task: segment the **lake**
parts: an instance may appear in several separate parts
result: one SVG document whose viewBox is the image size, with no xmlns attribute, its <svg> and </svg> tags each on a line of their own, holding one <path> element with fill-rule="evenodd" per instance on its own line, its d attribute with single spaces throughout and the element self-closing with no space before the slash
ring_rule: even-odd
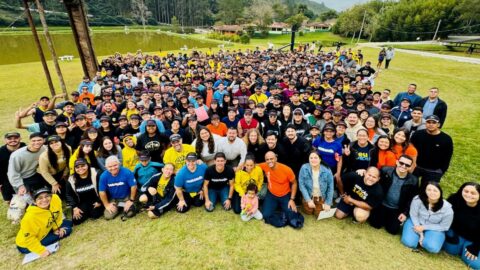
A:
<svg viewBox="0 0 480 270">
<path fill-rule="evenodd" d="M 174 35 L 170 35 L 166 33 L 148 31 L 147 33 L 135 31 L 130 33 L 120 32 L 94 32 L 92 36 L 94 49 L 97 57 L 114 54 L 115 52 L 119 52 L 123 54 L 130 52 L 134 53 L 139 49 L 146 52 L 173 50 L 178 50 L 182 47 L 186 46 L 190 49 L 195 47 L 199 48 L 216 47 L 216 43 Z M 34 42 L 33 35 L 29 34 L 22 34 L 18 35 L 0 35 L 0 65 L 40 61 L 38 53 Z M 73 37 L 72 33 L 56 33 L 51 35 L 56 49 L 57 56 L 68 55 L 72 55 L 78 58 L 78 52 Z M 44 37 L 43 32 L 38 32 L 46 58 L 50 61 L 51 57 Z"/>
</svg>

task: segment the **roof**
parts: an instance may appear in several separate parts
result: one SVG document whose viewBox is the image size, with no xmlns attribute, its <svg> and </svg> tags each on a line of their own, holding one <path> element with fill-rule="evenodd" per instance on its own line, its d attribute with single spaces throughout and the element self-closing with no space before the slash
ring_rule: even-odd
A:
<svg viewBox="0 0 480 270">
<path fill-rule="evenodd" d="M 238 32 L 243 31 L 243 27 L 239 25 L 221 25 L 219 26 L 214 26 L 213 29 L 219 31 L 236 32 Z"/>
<path fill-rule="evenodd" d="M 271 28 L 287 28 L 291 27 L 287 24 L 282 22 L 275 22 L 271 24 L 270 27 Z"/>
<path fill-rule="evenodd" d="M 305 26 L 312 27 L 329 27 L 332 25 L 328 24 L 319 22 L 313 22 L 309 23 Z"/>
</svg>

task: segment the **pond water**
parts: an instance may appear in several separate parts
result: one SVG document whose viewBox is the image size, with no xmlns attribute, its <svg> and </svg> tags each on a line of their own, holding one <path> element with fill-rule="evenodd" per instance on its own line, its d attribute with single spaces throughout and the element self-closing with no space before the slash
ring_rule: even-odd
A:
<svg viewBox="0 0 480 270">
<path fill-rule="evenodd" d="M 118 32 L 100 33 L 102 32 L 93 33 L 93 44 L 96 56 L 110 55 L 119 52 L 123 54 L 129 52 L 133 53 L 140 49 L 145 52 L 172 50 L 178 50 L 186 45 L 188 49 L 197 48 L 213 47 L 217 45 L 211 42 L 179 36 L 170 35 L 166 33 L 154 32 L 149 32 L 129 32 L 131 33 Z M 41 61 L 34 43 L 33 35 L 29 34 L 21 35 L 0 35 L 0 65 Z M 78 58 L 78 52 L 72 34 L 51 34 L 56 50 L 57 56 L 68 55 L 72 55 Z M 38 31 L 43 50 L 48 61 L 51 58 L 43 33 Z"/>
</svg>

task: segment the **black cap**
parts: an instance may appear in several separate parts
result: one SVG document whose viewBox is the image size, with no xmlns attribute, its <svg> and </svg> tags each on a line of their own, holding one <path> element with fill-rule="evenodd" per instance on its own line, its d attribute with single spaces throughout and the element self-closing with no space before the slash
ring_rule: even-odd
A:
<svg viewBox="0 0 480 270">
<path fill-rule="evenodd" d="M 105 115 L 100 118 L 100 122 L 105 121 L 109 121 L 112 119 L 108 116 Z"/>
<path fill-rule="evenodd" d="M 4 138 L 15 137 L 20 137 L 20 133 L 16 132 L 9 132 L 5 134 L 4 137 Z"/>
<path fill-rule="evenodd" d="M 139 160 L 142 161 L 146 161 L 150 160 L 150 156 L 149 152 L 145 151 L 142 151 L 139 155 Z"/>
<path fill-rule="evenodd" d="M 270 115 L 278 116 L 277 111 L 275 110 L 270 110 L 269 112 L 269 116 Z"/>
<path fill-rule="evenodd" d="M 51 189 L 50 189 L 46 187 L 43 187 L 38 189 L 33 192 L 33 196 L 34 200 L 36 200 L 38 196 L 44 193 L 51 194 Z"/>
<path fill-rule="evenodd" d="M 251 109 L 247 109 L 244 111 L 244 115 L 252 115 L 252 110 Z"/>
<path fill-rule="evenodd" d="M 410 99 L 409 99 L 405 97 L 406 98 L 402 98 L 401 101 L 401 102 L 405 101 L 409 101 L 407 102 L 411 103 Z"/>
<path fill-rule="evenodd" d="M 133 114 L 130 116 L 130 120 L 135 119 L 136 119 L 140 120 L 142 118 L 137 114 Z"/>
<path fill-rule="evenodd" d="M 189 153 L 188 153 L 185 159 L 188 160 L 192 161 L 196 161 L 198 158 L 196 153 L 195 152 L 191 152 Z"/>
<path fill-rule="evenodd" d="M 75 121 L 78 120 L 85 120 L 86 118 L 84 114 L 80 114 L 75 117 Z"/>
<path fill-rule="evenodd" d="M 142 110 L 140 114 L 142 115 L 149 114 L 151 113 L 147 110 Z"/>
<path fill-rule="evenodd" d="M 156 124 L 155 120 L 149 119 L 151 120 L 147 120 L 146 122 L 146 126 L 156 126 Z"/>
<path fill-rule="evenodd" d="M 87 160 L 86 160 L 83 158 L 77 158 L 79 159 L 75 160 L 74 165 L 74 167 L 76 167 L 80 165 L 84 165 L 88 164 Z"/>
<path fill-rule="evenodd" d="M 326 124 L 323 128 L 322 132 L 323 131 L 327 130 L 331 130 L 335 131 L 336 130 L 334 125 L 332 124 Z"/>
<path fill-rule="evenodd" d="M 337 126 L 342 126 L 347 127 L 347 124 L 343 121 L 339 121 L 337 124 Z"/>
<path fill-rule="evenodd" d="M 320 127 L 317 125 L 312 125 L 311 127 L 310 125 L 310 130 L 315 129 L 320 130 Z"/>
<path fill-rule="evenodd" d="M 60 136 L 56 135 L 52 135 L 47 138 L 47 142 L 49 143 L 53 141 L 61 141 L 61 140 Z"/>
<path fill-rule="evenodd" d="M 42 133 L 38 132 L 34 132 L 29 135 L 29 139 L 36 138 L 34 137 L 39 137 L 43 138 L 44 137 Z"/>
<path fill-rule="evenodd" d="M 86 140 L 82 140 L 80 143 L 80 145 L 92 145 L 93 144 L 92 141 L 85 139 Z"/>
<path fill-rule="evenodd" d="M 286 126 L 286 129 L 293 128 L 291 129 L 296 129 L 294 124 L 290 123 Z"/>
<path fill-rule="evenodd" d="M 118 117 L 118 121 L 125 120 L 127 120 L 127 117 L 125 115 L 121 115 Z"/>
<path fill-rule="evenodd" d="M 439 121 L 440 123 L 440 120 L 438 116 L 434 115 L 429 115 L 431 116 L 427 116 L 425 119 L 426 122 L 430 121 L 434 121 L 438 123 Z"/>
<path fill-rule="evenodd" d="M 87 133 L 98 133 L 97 129 L 95 127 L 91 127 L 87 129 Z"/>
<path fill-rule="evenodd" d="M 69 105 L 74 106 L 75 106 L 73 102 L 69 101 L 68 101 L 64 103 L 64 107 Z"/>
<path fill-rule="evenodd" d="M 71 94 L 71 95 L 78 96 L 80 95 L 78 91 L 73 91 Z"/>
<path fill-rule="evenodd" d="M 49 111 L 45 111 L 44 113 L 45 117 L 47 115 L 53 115 L 57 116 L 58 115 L 56 111 L 54 110 L 47 110 Z"/>
<path fill-rule="evenodd" d="M 194 115 L 193 115 L 189 117 L 188 120 L 189 121 L 197 121 L 197 117 Z"/>
<path fill-rule="evenodd" d="M 169 137 L 170 141 L 170 142 L 174 142 L 182 140 L 182 139 L 181 135 L 177 134 L 174 134 Z"/>
</svg>

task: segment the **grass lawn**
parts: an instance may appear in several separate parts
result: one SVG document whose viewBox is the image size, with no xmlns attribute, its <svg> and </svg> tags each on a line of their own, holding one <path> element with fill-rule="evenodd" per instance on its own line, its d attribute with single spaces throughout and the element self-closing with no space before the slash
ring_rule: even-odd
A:
<svg viewBox="0 0 480 270">
<path fill-rule="evenodd" d="M 423 51 L 441 54 L 459 56 L 476 58 L 480 58 L 480 54 L 477 52 L 472 54 L 468 54 L 466 53 L 467 47 L 448 47 L 443 45 L 431 44 L 418 44 L 416 45 L 393 45 L 394 48 L 410 50 L 414 50 Z"/>
<path fill-rule="evenodd" d="M 450 256 L 443 252 L 437 255 L 413 252 L 401 244 L 399 236 L 391 236 L 382 230 L 376 230 L 366 225 L 355 225 L 349 220 L 339 221 L 334 219 L 318 222 L 308 217 L 302 230 L 296 231 L 290 228 L 277 229 L 258 221 L 245 223 L 232 213 L 225 213 L 217 208 L 214 213 L 207 213 L 202 209 L 194 209 L 183 215 L 171 211 L 157 220 L 149 220 L 144 213 L 124 223 L 118 219 L 108 222 L 102 219 L 76 227 L 71 237 L 62 241 L 59 252 L 47 258 L 28 265 L 26 269 L 154 269 L 158 268 L 169 269 L 176 267 L 180 269 L 317 269 L 322 267 L 326 269 L 466 269 L 460 258 Z M 466 181 L 475 180 L 480 173 L 480 153 L 477 143 L 480 132 L 477 128 L 480 124 L 480 96 L 477 91 L 480 86 L 478 66 L 439 59 L 426 58 L 398 52 L 391 64 L 391 69 L 382 72 L 376 81 L 376 89 L 390 88 L 395 93 L 405 90 L 409 82 L 417 82 L 419 95 L 426 95 L 429 86 L 440 87 L 440 96 L 450 105 L 444 130 L 452 136 L 455 144 L 454 157 L 449 171 L 441 183 L 448 195 Z M 5 82 L 0 92 L 0 132 L 3 133 L 14 128 L 13 116 L 14 111 L 35 101 L 42 95 L 49 94 L 40 63 L 21 64 L 1 66 L 0 80 Z M 0 264 L 2 269 L 18 269 L 22 258 L 15 248 L 14 240 L 18 227 L 6 222 L 6 205 L 0 204 Z M 82 74 L 79 59 L 60 63 L 69 91 L 73 91 L 81 80 Z M 376 60 L 378 49 L 363 48 L 365 59 Z"/>
</svg>

